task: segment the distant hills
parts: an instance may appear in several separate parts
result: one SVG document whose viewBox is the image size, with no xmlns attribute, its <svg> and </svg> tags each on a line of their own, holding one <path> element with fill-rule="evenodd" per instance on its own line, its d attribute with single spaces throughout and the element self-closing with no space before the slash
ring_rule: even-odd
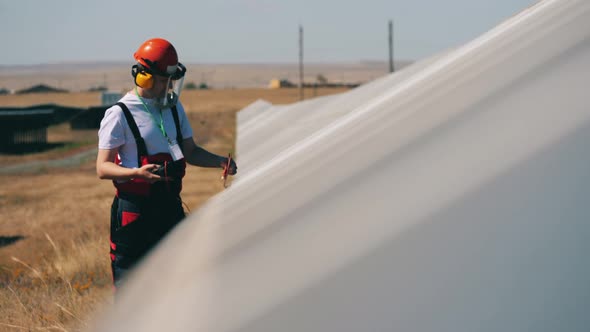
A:
<svg viewBox="0 0 590 332">
<path fill-rule="evenodd" d="M 113 91 L 120 91 L 130 89 L 133 84 L 130 73 L 131 61 L 127 62 L 65 63 L 51 64 L 0 66 L 0 89 L 15 91 L 29 88 L 38 85 L 45 85 L 74 92 L 91 90 L 97 87 L 105 87 Z M 188 68 L 185 83 L 192 82 L 198 85 L 204 83 L 213 88 L 233 88 L 266 87 L 272 79 L 285 79 L 295 83 L 299 83 L 299 65 L 295 63 L 255 63 L 251 64 L 185 64 Z M 304 81 L 308 84 L 316 83 L 320 76 L 329 82 L 338 83 L 363 83 L 382 76 L 388 73 L 388 66 L 387 62 L 369 61 L 364 61 L 355 63 L 310 63 L 304 65 Z M 412 62 L 410 61 L 398 61 L 395 69 L 400 69 Z"/>
</svg>

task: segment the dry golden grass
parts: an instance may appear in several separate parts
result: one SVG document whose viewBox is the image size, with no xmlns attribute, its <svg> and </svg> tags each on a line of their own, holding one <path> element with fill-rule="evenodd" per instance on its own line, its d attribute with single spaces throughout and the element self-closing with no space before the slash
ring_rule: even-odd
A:
<svg viewBox="0 0 590 332">
<path fill-rule="evenodd" d="M 110 182 L 99 180 L 95 174 L 94 159 L 76 167 L 46 170 L 33 174 L 0 175 L 0 238 L 22 236 L 21 240 L 0 247 L 0 330 L 15 331 L 43 330 L 71 331 L 84 329 L 91 315 L 102 306 L 112 302 L 112 285 L 109 256 L 109 213 L 114 191 Z M 278 104 L 298 101 L 298 91 L 294 89 L 278 90 L 248 89 L 234 90 L 188 91 L 182 97 L 198 143 L 214 153 L 223 154 L 233 150 L 235 138 L 235 112 L 259 98 Z M 182 198 L 193 211 L 209 198 L 223 189 L 219 170 L 188 167 Z M 77 106 L 93 106 L 99 95 L 75 94 L 17 96 L 0 96 L 0 105 L 26 105 L 49 102 Z M 91 142 L 90 148 L 95 146 L 96 131 L 75 132 L 63 125 L 49 129 L 49 140 L 53 142 Z M 0 155 L 0 163 L 58 158 L 72 153 L 64 149 L 23 156 Z M 345 91 L 336 89 L 321 89 L 316 95 L 323 95 Z M 314 91 L 308 90 L 305 95 L 312 96 Z"/>
</svg>

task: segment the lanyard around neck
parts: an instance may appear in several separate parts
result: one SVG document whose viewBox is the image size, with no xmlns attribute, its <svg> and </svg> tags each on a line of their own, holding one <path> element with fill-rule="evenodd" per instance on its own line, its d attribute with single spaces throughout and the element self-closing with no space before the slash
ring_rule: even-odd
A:
<svg viewBox="0 0 590 332">
<path fill-rule="evenodd" d="M 165 138 L 169 141 L 169 139 L 164 127 L 162 112 L 160 110 L 160 119 L 159 124 L 156 120 L 153 115 L 149 110 L 149 109 L 143 100 L 141 96 L 139 96 L 137 89 L 137 87 L 135 87 L 135 93 L 138 98 L 142 104 L 144 106 L 145 110 L 159 128 Z"/>
</svg>

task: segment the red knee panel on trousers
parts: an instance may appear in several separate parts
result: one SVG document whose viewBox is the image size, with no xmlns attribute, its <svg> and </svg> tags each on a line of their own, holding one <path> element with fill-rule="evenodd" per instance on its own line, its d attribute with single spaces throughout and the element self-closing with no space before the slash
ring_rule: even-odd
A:
<svg viewBox="0 0 590 332">
<path fill-rule="evenodd" d="M 122 226 L 125 226 L 135 221 L 139 218 L 140 214 L 138 213 L 123 211 L 122 214 L 122 218 L 121 223 L 122 221 Z"/>
</svg>

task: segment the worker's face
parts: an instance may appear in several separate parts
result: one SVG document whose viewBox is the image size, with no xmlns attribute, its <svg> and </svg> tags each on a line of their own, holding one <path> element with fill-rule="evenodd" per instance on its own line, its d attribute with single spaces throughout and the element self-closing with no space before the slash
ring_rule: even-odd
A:
<svg viewBox="0 0 590 332">
<path fill-rule="evenodd" d="M 154 82 L 152 89 L 152 92 L 155 97 L 159 98 L 164 97 L 168 89 L 172 87 L 172 81 L 168 79 L 170 78 L 163 76 L 155 75 L 153 76 Z"/>
</svg>

